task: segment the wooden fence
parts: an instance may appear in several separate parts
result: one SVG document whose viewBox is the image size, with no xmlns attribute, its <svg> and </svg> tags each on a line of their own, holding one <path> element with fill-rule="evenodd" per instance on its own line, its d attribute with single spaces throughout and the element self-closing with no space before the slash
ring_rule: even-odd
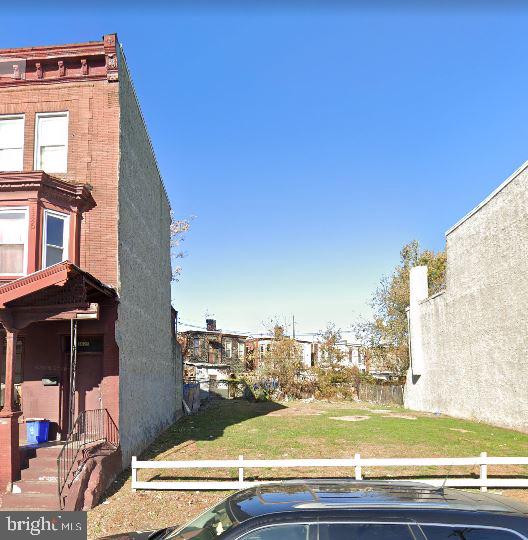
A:
<svg viewBox="0 0 528 540">
<path fill-rule="evenodd" d="M 490 487 L 528 488 L 528 477 L 506 478 L 488 477 L 488 466 L 505 465 L 528 465 L 528 457 L 488 457 L 485 451 L 477 457 L 449 458 L 363 458 L 358 453 L 353 458 L 335 459 L 301 459 L 267 460 L 244 459 L 242 455 L 236 460 L 200 460 L 178 461 L 139 461 L 136 457 L 132 457 L 132 490 L 142 489 L 163 490 L 236 490 L 270 482 L 262 481 L 245 481 L 245 469 L 319 467 L 345 468 L 350 469 L 351 475 L 357 480 L 363 479 L 362 467 L 429 467 L 478 466 L 480 470 L 480 477 L 454 478 L 418 478 L 414 480 L 436 486 L 480 488 L 484 492 Z M 192 481 L 138 481 L 137 474 L 140 469 L 175 469 L 179 471 L 190 469 L 238 469 L 238 480 L 230 480 L 214 481 L 210 480 Z"/>
<path fill-rule="evenodd" d="M 403 405 L 404 403 L 403 386 L 399 385 L 381 385 L 362 383 L 359 386 L 359 400 L 364 401 L 389 405 Z"/>
</svg>

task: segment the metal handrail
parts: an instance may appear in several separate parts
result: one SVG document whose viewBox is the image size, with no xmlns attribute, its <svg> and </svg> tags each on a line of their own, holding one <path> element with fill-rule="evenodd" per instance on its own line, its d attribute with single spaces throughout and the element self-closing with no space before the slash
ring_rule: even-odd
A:
<svg viewBox="0 0 528 540">
<path fill-rule="evenodd" d="M 116 449 L 119 447 L 119 431 L 107 409 L 96 409 L 81 412 L 77 418 L 61 450 L 57 459 L 58 479 L 58 493 L 61 510 L 63 507 L 62 495 L 67 485 L 69 488 L 80 470 L 80 466 L 76 471 L 74 469 L 78 456 L 84 448 L 92 444 L 100 442 L 105 442 L 111 445 Z"/>
</svg>

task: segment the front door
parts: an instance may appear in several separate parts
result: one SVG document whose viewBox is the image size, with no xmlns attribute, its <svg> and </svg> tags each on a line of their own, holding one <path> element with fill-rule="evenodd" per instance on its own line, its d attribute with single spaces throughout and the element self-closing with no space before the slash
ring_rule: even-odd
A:
<svg viewBox="0 0 528 540">
<path fill-rule="evenodd" d="M 101 390 L 102 372 L 102 353 L 82 353 L 77 355 L 76 381 L 75 386 L 76 390 L 75 401 L 75 419 L 82 411 L 98 409 L 102 408 Z"/>
</svg>

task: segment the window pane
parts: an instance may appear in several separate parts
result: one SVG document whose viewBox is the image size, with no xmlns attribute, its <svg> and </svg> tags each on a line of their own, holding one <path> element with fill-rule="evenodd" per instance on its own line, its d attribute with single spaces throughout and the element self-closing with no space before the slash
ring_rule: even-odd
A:
<svg viewBox="0 0 528 540">
<path fill-rule="evenodd" d="M 18 149 L 4 149 L 0 148 L 0 171 L 22 171 L 23 167 L 23 152 L 22 148 Z"/>
<path fill-rule="evenodd" d="M 61 116 L 39 117 L 38 120 L 38 138 L 39 146 L 64 146 L 67 144 L 68 124 L 68 119 L 66 115 Z"/>
<path fill-rule="evenodd" d="M 0 149 L 4 149 L 23 148 L 23 142 L 24 118 L 10 118 L 8 119 L 0 119 Z"/>
<path fill-rule="evenodd" d="M 40 148 L 40 162 L 39 169 L 43 170 L 49 173 L 63 173 L 67 171 L 66 146 L 44 146 Z"/>
<path fill-rule="evenodd" d="M 352 523 L 348 524 L 320 524 L 319 540 L 350 540 L 354 539 L 363 540 L 414 540 L 414 536 L 407 525 L 381 524 L 357 524 Z"/>
<path fill-rule="evenodd" d="M 0 212 L 0 244 L 24 244 L 26 240 L 25 214 L 21 212 Z"/>
<path fill-rule="evenodd" d="M 489 529 L 477 528 L 469 526 L 465 527 L 439 526 L 430 526 L 420 525 L 428 540 L 450 540 L 454 539 L 461 540 L 512 540 L 520 538 L 512 533 L 491 528 Z"/>
<path fill-rule="evenodd" d="M 24 245 L 12 245 L 4 244 L 0 246 L 0 274 L 22 274 L 24 271 L 23 261 L 24 263 Z"/>
<path fill-rule="evenodd" d="M 46 230 L 46 244 L 60 247 L 64 247 L 64 241 L 63 237 L 64 233 L 64 219 L 53 216 L 48 214 L 46 220 L 47 225 Z"/>
<path fill-rule="evenodd" d="M 308 525 L 298 524 L 284 524 L 271 527 L 268 527 L 251 532 L 243 536 L 241 540 L 308 540 L 308 532 L 309 528 Z"/>
<path fill-rule="evenodd" d="M 47 246 L 46 249 L 46 267 L 48 267 L 58 263 L 62 262 L 63 258 L 63 254 L 64 250 L 62 248 L 58 248 Z"/>
</svg>

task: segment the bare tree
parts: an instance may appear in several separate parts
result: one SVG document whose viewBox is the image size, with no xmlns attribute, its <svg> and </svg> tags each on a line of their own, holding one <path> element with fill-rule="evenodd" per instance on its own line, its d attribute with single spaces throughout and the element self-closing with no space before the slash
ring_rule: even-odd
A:
<svg viewBox="0 0 528 540">
<path fill-rule="evenodd" d="M 182 272 L 182 267 L 176 264 L 176 260 L 185 257 L 186 253 L 181 249 L 181 245 L 185 238 L 186 233 L 190 230 L 191 222 L 196 216 L 192 216 L 188 219 L 179 220 L 175 218 L 173 213 L 171 210 L 170 237 L 171 256 L 172 268 L 172 281 L 178 281 Z"/>
</svg>

